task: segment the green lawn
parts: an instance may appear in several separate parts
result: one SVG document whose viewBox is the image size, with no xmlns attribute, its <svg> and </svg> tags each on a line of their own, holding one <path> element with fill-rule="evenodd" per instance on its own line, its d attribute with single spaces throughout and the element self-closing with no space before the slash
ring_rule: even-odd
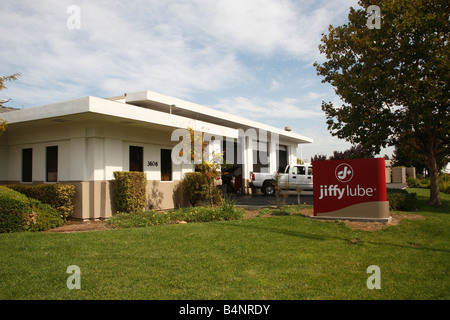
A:
<svg viewBox="0 0 450 320">
<path fill-rule="evenodd" d="M 0 299 L 239 299 L 450 299 L 449 267 L 450 263 L 450 196 L 442 194 L 443 206 L 438 209 L 425 205 L 428 189 L 412 189 L 418 193 L 421 204 L 419 214 L 426 216 L 425 220 L 405 220 L 398 225 L 374 232 L 349 229 L 343 222 L 326 222 L 309 219 L 300 215 L 280 216 L 231 221 L 157 226 L 137 229 L 123 229 L 65 234 L 59 233 L 28 233 L 0 234 Z M 381 289 L 368 290 L 366 268 L 371 265 L 378 265 L 381 271 Z M 68 290 L 66 283 L 69 276 L 66 271 L 71 264 L 81 268 L 81 289 Z M 357 244 L 352 244 L 352 239 L 357 239 Z"/>
</svg>

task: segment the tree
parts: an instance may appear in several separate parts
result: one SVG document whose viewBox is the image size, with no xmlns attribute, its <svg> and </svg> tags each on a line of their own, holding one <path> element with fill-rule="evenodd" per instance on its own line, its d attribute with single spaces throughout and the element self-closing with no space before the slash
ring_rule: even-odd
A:
<svg viewBox="0 0 450 320">
<path fill-rule="evenodd" d="M 375 154 L 379 154 L 381 147 L 396 145 L 400 138 L 415 141 L 412 146 L 416 153 L 425 155 L 430 172 L 430 204 L 440 204 L 438 177 L 438 164 L 450 154 L 450 111 L 448 97 L 450 77 L 448 36 L 449 28 L 447 0 L 359 0 L 360 9 L 350 8 L 348 23 L 337 27 L 329 26 L 328 35 L 324 35 L 319 49 L 327 59 L 321 64 L 314 62 L 318 75 L 325 77 L 323 81 L 331 84 L 343 102 L 342 106 L 335 106 L 330 102 L 322 102 L 322 109 L 326 114 L 328 128 L 333 135 L 347 140 L 354 144 L 358 143 Z M 369 28 L 367 24 L 374 15 L 366 9 L 371 5 L 376 5 L 380 10 L 380 28 Z"/>
<path fill-rule="evenodd" d="M 423 174 L 424 170 L 429 168 L 426 163 L 426 159 L 420 154 L 416 154 L 412 148 L 408 145 L 404 143 L 399 142 L 395 147 L 393 154 L 393 159 L 392 166 L 415 167 L 417 173 Z"/>
<path fill-rule="evenodd" d="M 3 135 L 3 134 L 6 130 L 7 122 L 1 119 L 0 120 L 0 136 Z"/>
<path fill-rule="evenodd" d="M 219 198 L 219 190 L 215 188 L 214 183 L 221 174 L 221 166 L 223 163 L 223 159 L 221 154 L 215 154 L 209 155 L 206 149 L 210 143 L 205 137 L 205 133 L 195 131 L 191 128 L 188 128 L 189 139 L 187 140 L 191 142 L 191 153 L 190 158 L 193 163 L 200 162 L 194 165 L 197 172 L 201 172 L 208 186 L 208 196 L 210 205 L 212 208 Z M 201 156 L 201 160 L 197 158 Z M 197 156 L 195 152 L 199 153 Z"/>
<path fill-rule="evenodd" d="M 342 152 L 343 151 L 333 151 L 333 155 L 328 158 L 328 160 L 335 160 L 354 159 L 367 158 L 371 158 L 373 157 L 373 153 L 369 150 L 365 149 L 362 145 L 352 145 L 350 148 Z M 322 154 L 317 154 L 313 156 L 315 157 L 311 157 L 311 162 L 314 161 L 323 161 L 327 160 L 327 156 Z"/>
<path fill-rule="evenodd" d="M 404 166 L 408 167 L 412 166 L 416 168 L 418 173 L 422 173 L 425 168 L 429 171 L 427 161 L 425 156 L 421 153 L 416 152 L 417 147 L 414 148 L 415 141 L 411 139 L 404 139 L 400 138 L 398 143 L 396 144 L 395 149 L 393 155 L 393 166 Z M 450 156 L 442 158 L 437 164 L 438 171 L 441 171 L 447 164 L 450 160 Z"/>
<path fill-rule="evenodd" d="M 317 154 L 312 157 L 311 158 L 311 162 L 316 161 L 323 161 L 327 160 L 327 156 L 322 154 Z"/>
<path fill-rule="evenodd" d="M 21 74 L 19 73 L 15 73 L 15 74 L 7 76 L 4 76 L 0 77 L 0 91 L 6 89 L 5 82 L 9 81 L 13 81 L 18 79 L 19 78 Z M 0 136 L 5 132 L 7 124 L 5 120 L 0 119 Z"/>
<path fill-rule="evenodd" d="M 348 149 L 342 152 L 336 151 L 333 152 L 333 156 L 330 157 L 330 160 L 336 160 L 351 159 L 372 158 L 373 158 L 373 154 L 368 150 L 363 147 L 362 145 L 358 144 L 359 145 L 354 145 L 352 146 Z"/>
</svg>

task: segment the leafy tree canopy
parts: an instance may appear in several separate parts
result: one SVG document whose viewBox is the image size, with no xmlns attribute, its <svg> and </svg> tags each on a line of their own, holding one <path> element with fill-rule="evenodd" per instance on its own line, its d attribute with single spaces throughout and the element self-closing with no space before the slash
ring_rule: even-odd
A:
<svg viewBox="0 0 450 320">
<path fill-rule="evenodd" d="M 6 89 L 5 83 L 8 81 L 12 81 L 17 80 L 20 76 L 21 75 L 20 73 L 16 73 L 16 74 L 5 76 L 0 77 L 0 91 Z M 6 130 L 7 122 L 1 119 L 0 119 L 0 137 Z"/>
<path fill-rule="evenodd" d="M 333 135 L 345 139 L 353 144 L 361 144 L 364 148 L 376 154 L 380 152 L 381 147 L 395 144 L 401 139 L 415 141 L 412 145 L 415 152 L 424 156 L 429 166 L 431 182 L 430 203 L 439 204 L 438 166 L 450 153 L 450 131 L 449 80 L 450 75 L 448 38 L 449 30 L 449 8 L 447 0 L 360 0 L 360 9 L 350 8 L 348 23 L 337 27 L 330 26 L 319 47 L 320 52 L 325 55 L 325 62 L 314 64 L 319 75 L 324 77 L 323 81 L 331 84 L 344 103 L 339 107 L 329 102 L 322 102 L 322 109 L 326 114 L 328 128 Z M 369 28 L 367 24 L 374 14 L 366 11 L 370 5 L 376 5 L 379 9 L 380 28 Z"/>
</svg>

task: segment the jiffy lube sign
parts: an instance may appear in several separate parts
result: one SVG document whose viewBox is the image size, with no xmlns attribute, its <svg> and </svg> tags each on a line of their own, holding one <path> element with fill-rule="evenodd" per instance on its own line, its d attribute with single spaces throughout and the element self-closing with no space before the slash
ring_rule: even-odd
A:
<svg viewBox="0 0 450 320">
<path fill-rule="evenodd" d="M 371 158 L 369 159 L 359 159 L 339 160 L 317 161 L 313 161 L 313 181 L 314 215 L 341 218 L 345 217 L 376 218 L 389 218 L 389 205 L 386 197 L 385 158 Z"/>
</svg>

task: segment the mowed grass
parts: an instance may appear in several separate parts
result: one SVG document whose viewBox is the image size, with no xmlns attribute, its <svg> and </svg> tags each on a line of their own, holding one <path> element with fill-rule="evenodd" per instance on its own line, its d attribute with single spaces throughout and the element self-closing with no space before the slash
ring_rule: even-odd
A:
<svg viewBox="0 0 450 320">
<path fill-rule="evenodd" d="M 404 220 L 398 225 L 374 232 L 351 229 L 341 222 L 326 222 L 309 219 L 300 215 L 279 216 L 220 222 L 177 224 L 134 229 L 119 229 L 103 231 L 71 233 L 28 233 L 0 234 L 0 299 L 234 299 L 450 299 L 449 262 L 450 195 L 441 194 L 444 206 L 437 208 L 426 205 L 428 189 L 412 189 L 419 195 L 420 211 L 410 213 L 424 215 L 424 220 Z M 381 273 L 381 289 L 368 290 L 366 283 L 368 277 L 367 268 L 372 265 L 379 265 Z M 65 272 L 70 265 L 77 265 L 81 271 L 81 289 L 68 290 L 66 283 L 71 274 Z"/>
</svg>

